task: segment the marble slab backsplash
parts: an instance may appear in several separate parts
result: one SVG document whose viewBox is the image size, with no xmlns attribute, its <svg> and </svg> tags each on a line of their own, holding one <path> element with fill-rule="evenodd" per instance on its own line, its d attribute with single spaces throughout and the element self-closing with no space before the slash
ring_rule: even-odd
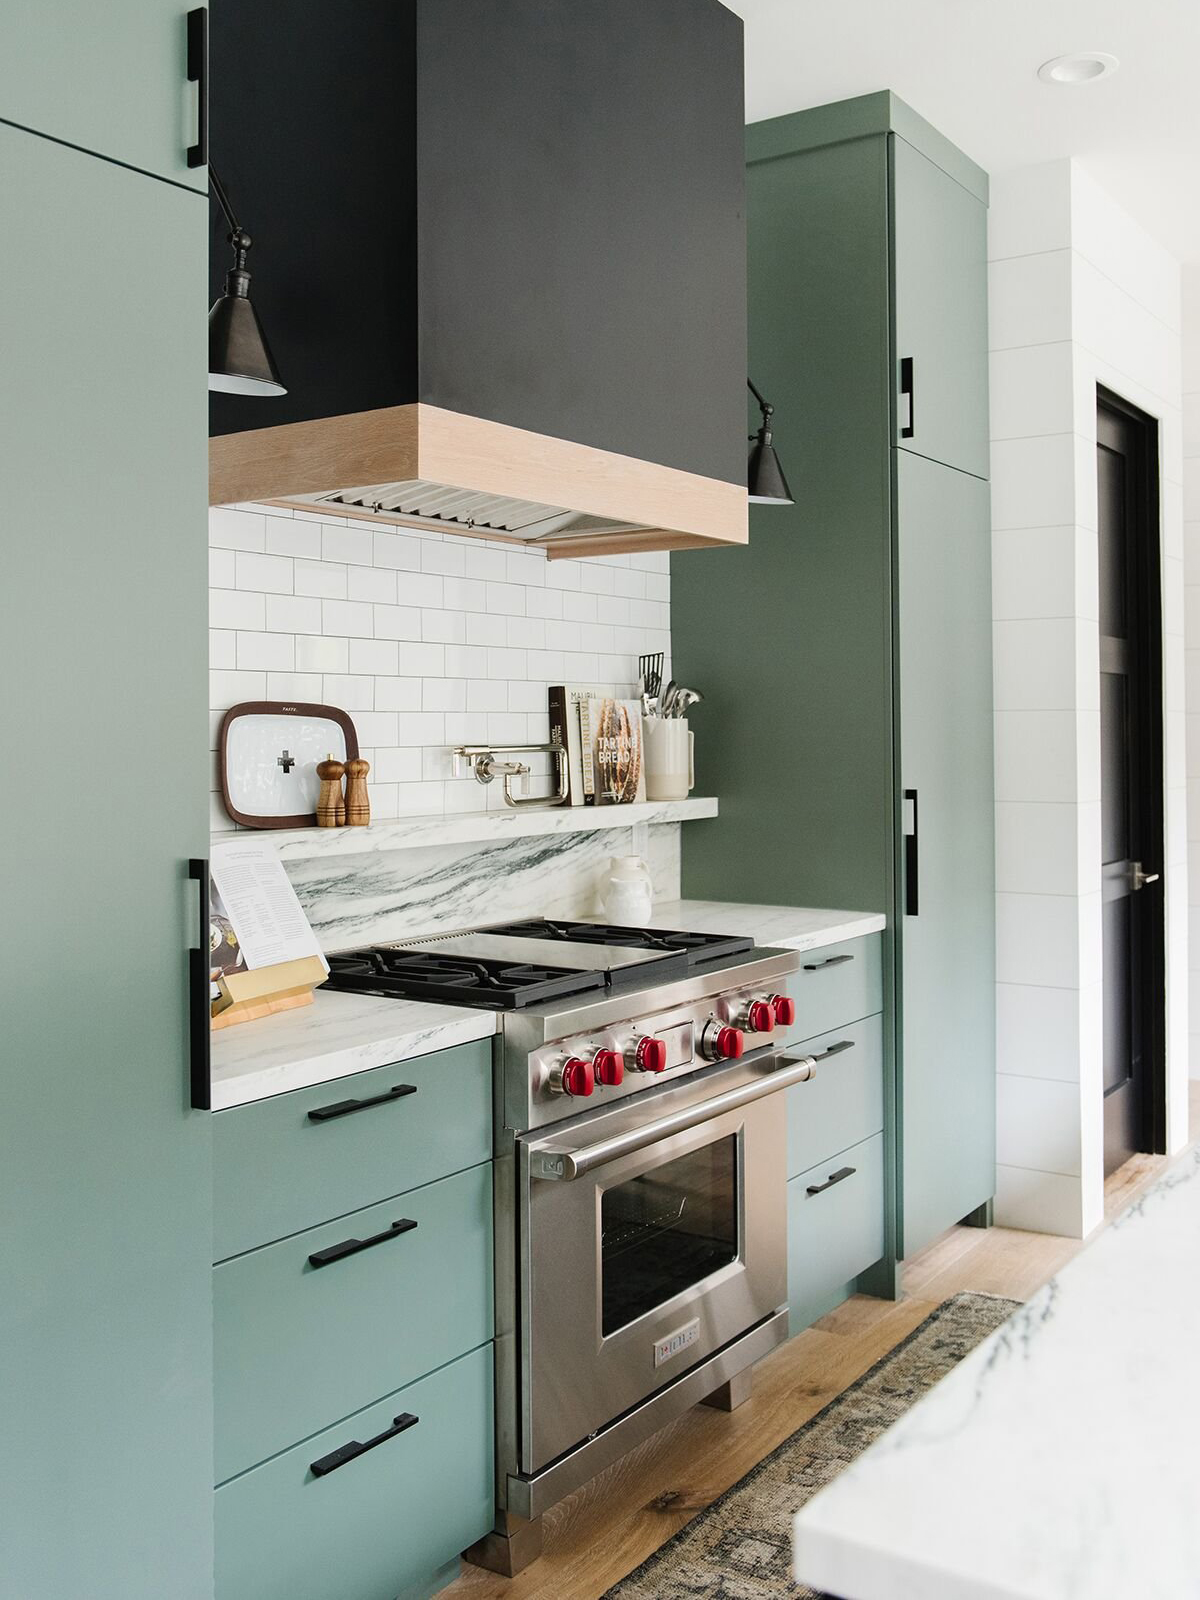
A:
<svg viewBox="0 0 1200 1600">
<path fill-rule="evenodd" d="M 533 835 L 498 844 L 441 845 L 341 858 L 285 861 L 285 869 L 325 951 L 331 952 L 359 945 L 473 927 L 519 917 L 542 915 L 575 918 L 602 914 L 600 896 L 612 855 L 642 855 L 651 870 L 656 902 L 680 897 L 680 824 L 665 824 L 591 833 Z"/>
</svg>

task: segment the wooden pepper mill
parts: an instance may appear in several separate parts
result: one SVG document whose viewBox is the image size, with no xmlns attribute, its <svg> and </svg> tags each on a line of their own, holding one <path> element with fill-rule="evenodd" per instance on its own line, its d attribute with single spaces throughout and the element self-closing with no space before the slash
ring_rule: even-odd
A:
<svg viewBox="0 0 1200 1600">
<path fill-rule="evenodd" d="M 316 772 L 321 782 L 316 811 L 318 827 L 334 827 L 342 825 L 345 820 L 345 804 L 342 792 L 342 780 L 346 767 L 344 763 L 335 759 L 329 754 L 325 760 L 317 764 Z"/>
<path fill-rule="evenodd" d="M 345 806 L 345 821 L 347 826 L 366 826 L 370 820 L 370 810 L 366 779 L 371 764 L 363 758 L 350 759 L 345 765 L 346 781 Z"/>
</svg>

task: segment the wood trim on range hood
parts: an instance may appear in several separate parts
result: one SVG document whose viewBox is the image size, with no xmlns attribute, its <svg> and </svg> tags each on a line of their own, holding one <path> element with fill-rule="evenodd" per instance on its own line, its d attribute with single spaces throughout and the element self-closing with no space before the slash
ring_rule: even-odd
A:
<svg viewBox="0 0 1200 1600">
<path fill-rule="evenodd" d="M 589 533 L 525 539 L 495 529 L 394 515 L 364 507 L 330 506 L 330 514 L 409 526 L 424 526 L 464 536 L 510 541 L 544 550 L 550 558 L 747 543 L 748 501 L 744 486 L 425 404 L 410 404 L 217 436 L 210 439 L 210 505 L 263 501 L 319 511 L 310 498 L 373 485 L 420 480 L 558 508 L 626 525 Z"/>
</svg>

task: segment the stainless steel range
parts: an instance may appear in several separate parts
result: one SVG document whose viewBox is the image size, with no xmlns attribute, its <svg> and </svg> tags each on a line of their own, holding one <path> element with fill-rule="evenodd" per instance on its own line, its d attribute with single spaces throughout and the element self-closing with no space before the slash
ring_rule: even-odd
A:
<svg viewBox="0 0 1200 1600">
<path fill-rule="evenodd" d="M 331 985 L 371 992 L 432 996 L 499 1008 L 494 1179 L 496 1267 L 497 1532 L 469 1555 L 511 1573 L 539 1553 L 541 1513 L 700 1399 L 733 1404 L 746 1395 L 748 1368 L 786 1336 L 786 1127 L 780 1091 L 814 1073 L 818 1060 L 783 1056 L 774 1032 L 795 1019 L 786 984 L 801 962 L 794 952 L 756 949 L 748 939 L 537 920 L 332 956 Z"/>
</svg>

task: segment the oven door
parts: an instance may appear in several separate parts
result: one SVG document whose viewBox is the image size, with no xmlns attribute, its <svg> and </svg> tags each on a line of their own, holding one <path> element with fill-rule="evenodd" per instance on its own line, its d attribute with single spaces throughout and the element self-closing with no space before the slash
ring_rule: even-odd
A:
<svg viewBox="0 0 1200 1600">
<path fill-rule="evenodd" d="M 698 1082 L 648 1094 L 521 1144 L 522 1472 L 539 1471 L 776 1311 L 786 1300 L 786 1126 L 777 1092 L 808 1074 L 811 1065 L 766 1054 Z"/>
</svg>

